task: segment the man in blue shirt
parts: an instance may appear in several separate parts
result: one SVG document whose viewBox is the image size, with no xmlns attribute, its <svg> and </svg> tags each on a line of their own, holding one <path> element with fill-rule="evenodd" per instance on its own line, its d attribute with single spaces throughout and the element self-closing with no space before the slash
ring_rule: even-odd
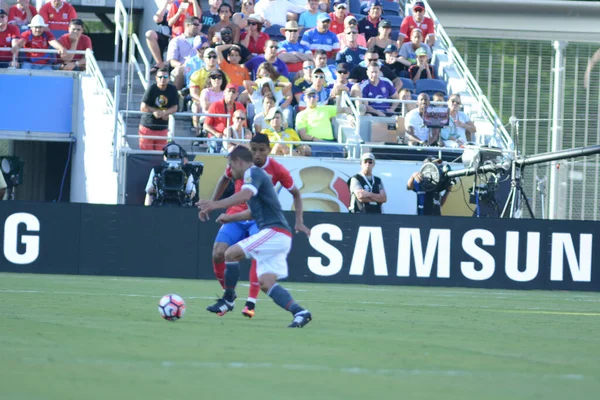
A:
<svg viewBox="0 0 600 400">
<path fill-rule="evenodd" d="M 317 18 L 317 27 L 309 30 L 304 33 L 302 37 L 301 43 L 309 47 L 313 52 L 320 49 L 326 51 L 328 59 L 333 59 L 335 55 L 340 49 L 340 44 L 336 34 L 335 34 L 329 30 L 329 25 L 331 21 L 330 16 L 325 13 L 321 13 Z"/>
<path fill-rule="evenodd" d="M 358 34 L 358 30 L 355 26 L 350 26 L 346 27 L 344 33 L 346 35 L 347 45 L 344 49 L 337 54 L 336 59 L 336 63 L 345 63 L 349 65 L 351 69 L 359 65 L 360 62 L 364 60 L 367 48 L 359 46 L 357 42 Z"/>
</svg>

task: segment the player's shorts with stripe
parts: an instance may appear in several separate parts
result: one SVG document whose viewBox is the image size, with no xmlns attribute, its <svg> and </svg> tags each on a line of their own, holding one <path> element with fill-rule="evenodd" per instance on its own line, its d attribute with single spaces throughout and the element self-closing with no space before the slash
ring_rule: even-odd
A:
<svg viewBox="0 0 600 400">
<path fill-rule="evenodd" d="M 215 242 L 220 242 L 225 243 L 231 246 L 252 235 L 258 232 L 258 228 L 254 220 L 248 221 L 240 221 L 223 224 L 219 230 L 215 240 Z"/>
<path fill-rule="evenodd" d="M 254 258 L 257 263 L 257 276 L 267 273 L 272 273 L 276 275 L 278 279 L 285 279 L 288 275 L 287 256 L 291 248 L 291 241 L 292 243 L 291 233 L 284 229 L 272 228 L 263 229 L 238 243 L 248 258 Z"/>
</svg>

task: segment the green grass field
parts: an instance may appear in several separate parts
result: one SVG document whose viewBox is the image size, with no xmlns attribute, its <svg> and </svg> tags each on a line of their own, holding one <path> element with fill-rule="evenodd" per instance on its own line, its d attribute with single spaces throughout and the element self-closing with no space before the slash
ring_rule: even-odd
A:
<svg viewBox="0 0 600 400">
<path fill-rule="evenodd" d="M 296 299 L 313 312 L 314 320 L 304 329 L 286 329 L 292 318 L 262 294 L 255 318 L 248 320 L 240 314 L 248 287 L 239 286 L 236 310 L 220 318 L 204 310 L 220 291 L 215 281 L 5 274 L 0 274 L 0 399 L 12 399 L 420 399 L 592 399 L 600 397 L 600 294 L 571 292 L 535 292 L 349 285 L 286 284 Z M 187 309 L 184 319 L 172 323 L 160 319 L 157 309 L 158 298 L 173 291 L 186 299 Z"/>
</svg>

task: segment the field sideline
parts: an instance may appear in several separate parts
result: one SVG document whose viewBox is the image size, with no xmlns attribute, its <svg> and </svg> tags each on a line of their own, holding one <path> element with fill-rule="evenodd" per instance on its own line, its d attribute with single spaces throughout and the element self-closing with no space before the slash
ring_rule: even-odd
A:
<svg viewBox="0 0 600 400">
<path fill-rule="evenodd" d="M 255 319 L 245 319 L 241 314 L 248 286 L 240 286 L 235 311 L 221 318 L 204 311 L 219 293 L 217 281 L 15 274 L 0 274 L 1 325 L 0 332 L 0 399 L 230 399 L 366 399 L 370 398 L 439 399 L 597 399 L 600 387 L 600 294 L 577 292 L 547 292 L 387 286 L 338 285 L 286 283 L 295 298 L 312 312 L 315 320 L 303 329 L 287 329 L 292 317 L 261 294 Z M 187 312 L 183 320 L 173 323 L 160 319 L 156 306 L 162 294 L 177 293 L 187 301 Z"/>
</svg>

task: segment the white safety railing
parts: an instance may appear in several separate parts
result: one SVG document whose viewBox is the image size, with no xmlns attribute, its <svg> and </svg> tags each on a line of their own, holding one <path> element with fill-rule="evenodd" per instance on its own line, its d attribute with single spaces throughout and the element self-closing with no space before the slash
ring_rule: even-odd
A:
<svg viewBox="0 0 600 400">
<path fill-rule="evenodd" d="M 129 63 L 132 64 L 144 88 L 147 89 L 150 76 L 150 63 L 145 53 L 136 33 L 131 34 L 130 49 Z M 143 71 L 142 67 L 138 61 L 136 55 L 136 53 L 140 55 L 143 65 Z"/>
<path fill-rule="evenodd" d="M 86 53 L 86 71 L 94 80 L 96 84 L 96 88 L 97 92 L 103 96 L 105 101 L 105 111 L 109 113 L 113 113 L 115 109 L 115 102 L 118 100 L 116 96 L 114 97 L 110 90 L 93 54 L 93 53 L 89 48 Z"/>
<path fill-rule="evenodd" d="M 119 50 L 121 49 L 122 60 L 121 61 L 121 77 L 125 77 L 125 65 L 127 61 L 127 49 L 129 29 L 129 16 L 121 0 L 116 0 L 114 13 L 115 23 L 115 35 L 114 44 L 115 48 L 114 53 L 114 69 L 117 70 L 119 61 Z"/>
<path fill-rule="evenodd" d="M 480 104 L 484 116 L 494 127 L 495 136 L 501 140 L 503 149 L 513 149 L 513 142 L 508 132 L 505 128 L 488 99 L 483 93 L 476 80 L 471 73 L 462 57 L 454 46 L 449 36 L 445 31 L 441 23 L 426 0 L 423 0 L 425 4 L 428 16 L 433 19 L 436 26 L 436 42 L 440 41 L 443 46 L 448 53 L 449 60 L 463 79 L 466 81 L 468 91 L 476 100 Z M 408 16 L 408 4 L 405 9 Z"/>
</svg>

